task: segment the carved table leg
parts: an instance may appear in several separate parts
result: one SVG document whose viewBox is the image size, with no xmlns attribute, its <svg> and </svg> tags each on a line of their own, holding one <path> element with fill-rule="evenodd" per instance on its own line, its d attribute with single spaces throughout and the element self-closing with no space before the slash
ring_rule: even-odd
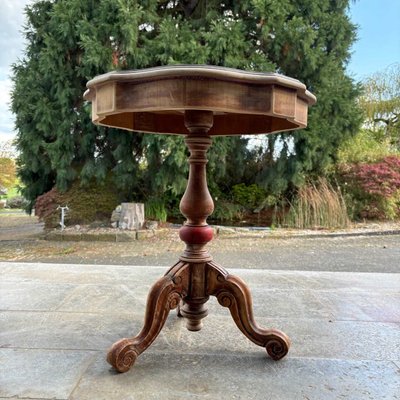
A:
<svg viewBox="0 0 400 400">
<path fill-rule="evenodd" d="M 208 311 L 204 304 L 209 300 L 209 296 L 206 293 L 206 263 L 190 263 L 188 268 L 189 274 L 189 288 L 187 296 L 184 299 L 184 304 L 180 311 L 181 315 L 186 318 L 186 326 L 189 331 L 200 331 L 203 325 L 201 320 L 208 315 Z"/>
<path fill-rule="evenodd" d="M 224 268 L 213 262 L 208 262 L 208 279 L 209 295 L 213 295 L 217 297 L 219 303 L 224 307 L 228 307 L 237 326 L 251 341 L 260 346 L 265 347 L 270 357 L 274 360 L 278 360 L 284 357 L 288 352 L 290 345 L 290 339 L 281 331 L 274 329 L 264 329 L 259 327 L 256 323 L 253 316 L 252 301 L 250 292 L 247 286 L 243 280 L 235 276 L 229 274 Z"/>
<path fill-rule="evenodd" d="M 185 142 L 190 152 L 189 163 L 189 178 L 187 187 L 180 203 L 180 210 L 187 219 L 179 232 L 180 237 L 186 244 L 186 249 L 180 259 L 190 264 L 189 270 L 190 278 L 190 290 L 184 300 L 184 304 L 179 311 L 182 316 L 186 318 L 187 329 L 191 331 L 199 331 L 202 327 L 202 319 L 208 315 L 208 311 L 204 305 L 208 299 L 205 287 L 205 271 L 206 263 L 212 259 L 205 246 L 213 238 L 213 230 L 206 222 L 207 217 L 212 213 L 214 206 L 212 198 L 208 190 L 206 176 L 206 168 L 207 160 L 206 153 L 212 142 L 211 138 L 206 134 L 213 124 L 213 113 L 208 111 L 185 111 L 185 124 L 190 134 L 186 136 Z"/>
<path fill-rule="evenodd" d="M 189 163 L 189 178 L 187 187 L 180 204 L 180 210 L 187 219 L 179 232 L 180 237 L 186 244 L 186 248 L 178 263 L 169 270 L 164 277 L 157 281 L 150 291 L 147 302 L 144 327 L 138 335 L 132 338 L 124 338 L 115 343 L 109 351 L 107 360 L 118 372 L 128 371 L 138 356 L 150 346 L 161 330 L 171 309 L 178 307 L 178 315 L 186 318 L 188 330 L 197 331 L 202 328 L 202 319 L 207 316 L 208 312 L 204 305 L 211 295 L 216 296 L 220 304 L 229 308 L 236 325 L 248 338 L 258 345 L 265 347 L 269 355 L 276 361 L 287 355 L 291 340 L 282 332 L 274 329 L 265 329 L 258 327 L 253 317 L 252 302 L 249 289 L 241 279 L 231 275 L 221 267 L 214 263 L 205 246 L 213 238 L 213 229 L 205 222 L 215 206 L 208 190 L 206 177 L 207 151 L 213 141 L 207 134 L 213 123 L 213 113 L 209 111 L 194 111 L 185 111 L 185 124 L 189 132 L 185 139 L 190 152 Z"/>
<path fill-rule="evenodd" d="M 125 372 L 129 370 L 135 362 L 137 357 L 151 345 L 161 330 L 168 316 L 170 310 L 176 308 L 187 292 L 188 282 L 188 264 L 183 262 L 178 262 L 175 266 L 170 269 L 165 276 L 160 279 L 154 284 L 149 293 L 146 307 L 145 320 L 144 326 L 141 331 L 137 336 L 130 338 L 124 338 L 113 344 L 108 353 L 107 360 L 118 372 Z"/>
</svg>

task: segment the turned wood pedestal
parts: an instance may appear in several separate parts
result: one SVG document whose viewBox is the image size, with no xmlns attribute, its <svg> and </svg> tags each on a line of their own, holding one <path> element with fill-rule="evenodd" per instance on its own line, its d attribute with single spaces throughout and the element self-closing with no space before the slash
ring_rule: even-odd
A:
<svg viewBox="0 0 400 400">
<path fill-rule="evenodd" d="M 216 296 L 220 305 L 228 308 L 237 326 L 253 343 L 265 348 L 272 360 L 279 360 L 287 354 L 290 346 L 290 339 L 281 330 L 260 328 L 254 321 L 250 291 L 243 280 L 229 273 L 214 261 L 206 248 L 207 243 L 213 239 L 213 230 L 206 222 L 208 216 L 213 212 L 214 204 L 208 190 L 206 177 L 207 151 L 211 145 L 213 135 L 264 133 L 293 129 L 306 126 L 308 105 L 316 101 L 300 82 L 275 74 L 257 74 L 221 68 L 190 66 L 176 66 L 163 68 L 107 74 L 96 78 L 89 82 L 85 98 L 93 103 L 93 121 L 98 124 L 148 132 L 184 134 L 186 144 L 190 152 L 188 184 L 180 204 L 180 210 L 187 220 L 178 233 L 186 247 L 178 262 L 160 279 L 153 285 L 148 296 L 144 325 L 142 329 L 136 336 L 119 340 L 109 350 L 107 360 L 119 372 L 129 371 L 137 357 L 151 345 L 161 330 L 171 309 L 177 309 L 177 315 L 186 319 L 187 330 L 198 331 L 202 328 L 202 319 L 208 315 L 206 304 L 210 296 Z"/>
</svg>

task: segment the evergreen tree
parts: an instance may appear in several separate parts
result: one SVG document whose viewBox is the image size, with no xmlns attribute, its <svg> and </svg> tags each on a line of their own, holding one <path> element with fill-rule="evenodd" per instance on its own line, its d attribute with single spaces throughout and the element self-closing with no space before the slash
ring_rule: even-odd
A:
<svg viewBox="0 0 400 400">
<path fill-rule="evenodd" d="M 246 179 L 254 179 L 258 172 L 258 181 L 273 192 L 283 192 L 290 184 L 299 185 L 307 174 L 320 173 L 335 157 L 338 144 L 356 130 L 359 120 L 354 101 L 357 91 L 353 83 L 345 74 L 344 69 L 351 43 L 354 38 L 354 28 L 346 14 L 349 1 L 313 0 L 254 0 L 218 2 L 214 0 L 145 0 L 41 0 L 27 7 L 27 24 L 25 30 L 27 45 L 25 57 L 14 65 L 12 108 L 16 116 L 17 144 L 20 151 L 19 172 L 25 187 L 24 195 L 33 202 L 36 197 L 55 186 L 65 190 L 75 178 L 86 182 L 94 178 L 103 181 L 110 172 L 127 200 L 133 195 L 145 196 L 169 193 L 173 196 L 183 192 L 187 173 L 186 152 L 181 139 L 167 136 L 138 134 L 96 127 L 90 122 L 90 107 L 81 99 L 87 80 L 112 69 L 133 69 L 170 64 L 211 64 L 256 71 L 276 71 L 300 79 L 317 95 L 319 101 L 310 114 L 308 131 L 293 134 L 294 146 L 290 147 L 289 135 L 282 140 L 279 135 L 268 136 L 268 147 L 262 150 L 258 163 L 251 162 L 246 138 L 216 138 L 210 153 L 209 170 L 211 189 L 229 191 L 229 186 Z M 225 171 L 230 179 L 222 179 Z"/>
<path fill-rule="evenodd" d="M 280 193 L 291 187 L 301 186 L 307 178 L 323 175 L 331 164 L 336 162 L 338 147 L 343 141 L 356 134 L 361 121 L 361 114 L 355 103 L 360 88 L 345 74 L 345 67 L 349 57 L 349 49 L 355 38 L 355 28 L 346 13 L 350 2 L 343 0 L 339 1 L 321 0 L 317 2 L 310 0 L 284 0 L 280 1 L 264 0 L 253 1 L 255 14 L 259 22 L 257 27 L 265 54 L 276 66 L 277 71 L 300 80 L 317 96 L 317 104 L 309 110 L 308 128 L 291 134 L 279 134 L 269 136 L 264 159 L 264 165 L 258 177 L 260 183 L 273 192 Z"/>
<path fill-rule="evenodd" d="M 111 170 L 117 178 L 116 182 L 127 194 L 135 188 L 140 152 L 134 153 L 135 149 L 140 148 L 141 135 L 136 136 L 110 129 L 98 128 L 91 123 L 89 105 L 84 103 L 82 96 L 87 80 L 93 76 L 106 71 L 113 67 L 112 47 L 106 43 L 111 41 L 110 33 L 102 32 L 104 43 L 101 50 L 105 55 L 103 60 L 92 59 L 93 55 L 84 50 L 85 33 L 93 26 L 95 16 L 107 14 L 103 7 L 96 7 L 94 1 L 51 1 L 46 0 L 37 2 L 26 8 L 27 20 L 25 35 L 27 42 L 25 57 L 14 65 L 14 87 L 12 95 L 12 109 L 16 116 L 17 146 L 20 151 L 18 162 L 20 179 L 24 185 L 23 194 L 30 202 L 31 208 L 37 196 L 49 190 L 55 185 L 62 190 L 66 190 L 72 181 L 79 178 L 83 183 L 88 183 L 93 177 L 103 182 Z"/>
</svg>

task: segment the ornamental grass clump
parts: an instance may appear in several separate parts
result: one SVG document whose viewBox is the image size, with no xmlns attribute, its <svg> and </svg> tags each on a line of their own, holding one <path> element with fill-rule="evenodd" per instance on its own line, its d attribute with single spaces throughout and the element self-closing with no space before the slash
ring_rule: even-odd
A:
<svg viewBox="0 0 400 400">
<path fill-rule="evenodd" d="M 288 212 L 283 218 L 282 225 L 295 228 L 303 229 L 312 228 L 310 229 L 321 228 L 343 228 L 348 226 L 350 222 L 348 215 L 347 208 L 344 198 L 341 193 L 340 189 L 335 189 L 324 178 L 320 178 L 316 184 L 312 183 L 299 189 L 294 201 L 290 204 L 290 208 Z"/>
<path fill-rule="evenodd" d="M 155 220 L 161 222 L 166 222 L 167 220 L 168 214 L 163 200 L 155 197 L 147 200 L 145 204 L 145 216 L 147 220 Z"/>
</svg>

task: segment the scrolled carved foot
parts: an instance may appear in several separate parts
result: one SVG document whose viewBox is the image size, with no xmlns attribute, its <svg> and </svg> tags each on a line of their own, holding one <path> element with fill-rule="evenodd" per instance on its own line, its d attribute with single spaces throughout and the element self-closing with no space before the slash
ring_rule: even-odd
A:
<svg viewBox="0 0 400 400">
<path fill-rule="evenodd" d="M 132 367 L 135 362 L 137 357 L 151 345 L 160 332 L 169 314 L 170 310 L 177 308 L 183 297 L 186 293 L 188 275 L 187 270 L 187 264 L 179 262 L 154 284 L 150 290 L 147 301 L 144 325 L 141 331 L 135 337 L 122 339 L 116 342 L 108 352 L 107 360 L 118 372 L 126 372 Z"/>
<path fill-rule="evenodd" d="M 232 316 L 238 328 L 254 343 L 265 348 L 269 356 L 274 360 L 280 360 L 288 353 L 290 346 L 290 339 L 281 331 L 274 329 L 266 329 L 258 326 L 254 320 L 251 295 L 248 286 L 239 278 L 229 274 L 221 267 L 213 262 L 208 263 L 209 290 L 209 294 L 217 297 L 219 303 L 223 306 L 229 308 Z"/>
<path fill-rule="evenodd" d="M 120 340 L 113 344 L 109 351 L 107 355 L 107 362 L 113 366 L 118 372 L 126 372 L 132 367 L 135 362 L 138 355 L 131 340 L 125 338 Z"/>
<path fill-rule="evenodd" d="M 290 342 L 288 338 L 281 331 L 279 335 L 272 335 L 271 339 L 269 339 L 265 345 L 265 348 L 268 354 L 273 360 L 277 361 L 281 359 L 286 356 L 289 350 L 290 346 Z"/>
</svg>

